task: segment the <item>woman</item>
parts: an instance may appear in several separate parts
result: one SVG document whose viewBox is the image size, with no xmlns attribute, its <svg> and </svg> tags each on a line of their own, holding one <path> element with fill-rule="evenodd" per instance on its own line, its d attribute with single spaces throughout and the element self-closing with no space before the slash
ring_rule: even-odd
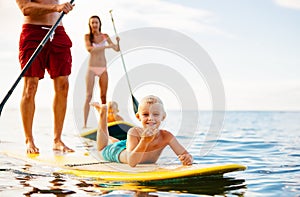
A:
<svg viewBox="0 0 300 197">
<path fill-rule="evenodd" d="M 95 76 L 99 76 L 100 97 L 102 104 L 106 104 L 106 96 L 108 84 L 108 76 L 107 71 L 105 54 L 104 50 L 107 48 L 111 48 L 116 51 L 120 51 L 119 42 L 119 37 L 116 38 L 117 44 L 114 44 L 111 40 L 108 35 L 101 32 L 101 19 L 97 16 L 91 16 L 89 20 L 89 30 L 90 30 L 89 34 L 85 34 L 85 40 L 86 48 L 90 54 L 89 63 L 87 72 L 86 77 L 86 100 L 84 106 L 84 128 L 86 128 L 90 107 L 89 103 L 92 99 Z"/>
</svg>

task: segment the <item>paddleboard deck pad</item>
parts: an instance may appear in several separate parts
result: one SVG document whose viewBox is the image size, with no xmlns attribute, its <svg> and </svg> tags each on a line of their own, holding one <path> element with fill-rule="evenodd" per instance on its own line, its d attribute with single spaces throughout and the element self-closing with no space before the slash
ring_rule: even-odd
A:
<svg viewBox="0 0 300 197">
<path fill-rule="evenodd" d="M 127 133 L 130 128 L 134 126 L 133 124 L 123 121 L 114 121 L 116 122 L 112 122 L 108 123 L 108 127 L 109 135 L 120 140 L 125 140 L 127 137 Z M 96 141 L 97 132 L 97 128 L 95 128 L 82 133 L 81 136 L 82 137 L 83 137 Z"/>
<path fill-rule="evenodd" d="M 98 180 L 111 181 L 138 182 L 144 182 L 172 180 L 183 178 L 191 178 L 218 175 L 222 175 L 226 173 L 245 170 L 245 166 L 237 164 L 206 165 L 202 164 L 194 164 L 191 166 L 184 166 L 179 164 L 170 165 L 140 164 L 135 167 L 131 167 L 127 164 L 124 164 L 102 161 L 96 159 L 87 152 L 81 151 L 77 151 L 74 153 L 61 154 L 49 153 L 50 152 L 30 155 L 24 153 L 7 151 L 3 153 L 8 156 L 24 160 L 28 162 L 58 167 L 61 168 L 56 173 L 70 174 L 81 177 L 94 178 Z"/>
</svg>

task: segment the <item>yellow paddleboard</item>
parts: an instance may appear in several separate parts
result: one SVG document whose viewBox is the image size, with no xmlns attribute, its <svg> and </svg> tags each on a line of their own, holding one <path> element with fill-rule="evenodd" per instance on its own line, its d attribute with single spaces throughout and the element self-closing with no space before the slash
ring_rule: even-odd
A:
<svg viewBox="0 0 300 197">
<path fill-rule="evenodd" d="M 72 174 L 77 176 L 84 177 L 96 178 L 100 180 L 115 181 L 137 181 L 141 182 L 150 181 L 155 181 L 174 180 L 182 178 L 188 178 L 215 175 L 222 175 L 226 173 L 245 170 L 245 166 L 237 164 L 207 165 L 195 164 L 191 166 L 171 165 L 141 164 L 133 168 L 126 164 L 115 163 L 102 161 L 97 160 L 87 152 L 81 151 L 76 151 L 75 153 L 61 154 L 56 154 L 51 151 L 38 154 L 39 155 L 26 155 L 28 154 L 12 151 L 5 151 L 4 153 L 9 156 L 21 159 L 33 163 L 40 163 L 44 165 L 59 167 L 62 169 L 57 172 L 59 173 Z"/>
<path fill-rule="evenodd" d="M 66 169 L 59 171 L 62 173 L 66 173 L 71 174 L 82 177 L 86 177 L 97 178 L 101 180 L 112 181 L 139 181 L 143 182 L 148 181 L 152 181 L 173 180 L 182 178 L 207 176 L 212 175 L 222 175 L 229 172 L 245 170 L 246 168 L 245 166 L 237 164 L 213 165 L 205 165 L 195 164 L 191 166 L 173 165 L 163 166 L 149 165 L 141 164 L 134 168 L 128 169 L 128 166 L 118 166 L 114 165 L 108 166 L 112 169 L 109 171 L 105 171 L 102 169 L 103 165 L 111 165 L 109 164 L 92 164 L 94 165 L 98 165 L 99 170 L 89 170 L 89 167 L 80 168 L 76 167 L 73 169 Z M 120 171 L 126 169 L 130 171 Z M 123 165 L 128 165 L 126 164 L 120 164 Z"/>
</svg>

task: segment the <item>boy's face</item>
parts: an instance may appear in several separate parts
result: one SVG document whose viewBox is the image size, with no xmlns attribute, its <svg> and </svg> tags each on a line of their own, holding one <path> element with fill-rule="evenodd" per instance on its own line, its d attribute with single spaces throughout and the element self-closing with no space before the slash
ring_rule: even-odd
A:
<svg viewBox="0 0 300 197">
<path fill-rule="evenodd" d="M 162 121 L 163 121 L 166 115 L 161 104 L 157 103 L 153 104 L 143 104 L 140 108 L 139 112 L 136 114 L 137 118 L 141 121 L 143 128 L 154 127 L 152 128 L 157 128 L 160 126 L 161 122 Z"/>
</svg>

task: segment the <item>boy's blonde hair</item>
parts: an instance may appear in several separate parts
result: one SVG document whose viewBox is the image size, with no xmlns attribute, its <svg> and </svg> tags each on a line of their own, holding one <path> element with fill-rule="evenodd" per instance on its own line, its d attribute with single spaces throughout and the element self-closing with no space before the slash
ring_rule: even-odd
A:
<svg viewBox="0 0 300 197">
<path fill-rule="evenodd" d="M 165 113 L 165 111 L 164 106 L 162 100 L 158 97 L 153 95 L 149 95 L 147 96 L 146 96 L 143 98 L 142 99 L 140 102 L 139 106 L 138 111 L 140 111 L 140 106 L 144 105 L 145 104 L 153 104 L 158 103 L 162 105 L 162 108 Z"/>
</svg>

